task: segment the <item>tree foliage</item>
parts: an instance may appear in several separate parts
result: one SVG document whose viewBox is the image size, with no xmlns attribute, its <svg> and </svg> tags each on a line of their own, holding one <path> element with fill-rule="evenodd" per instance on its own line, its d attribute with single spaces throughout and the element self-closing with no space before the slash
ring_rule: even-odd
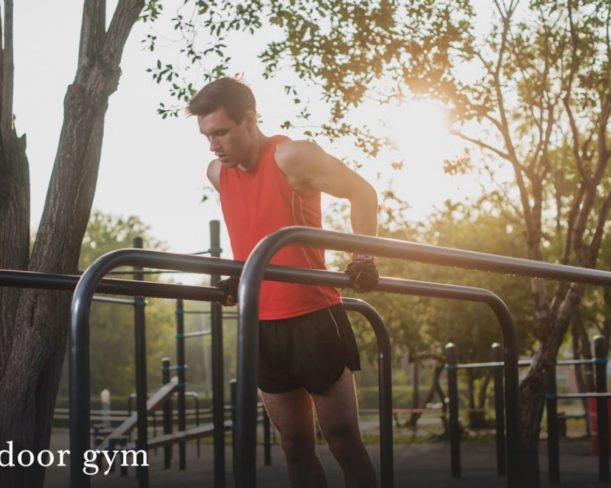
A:
<svg viewBox="0 0 611 488">
<path fill-rule="evenodd" d="M 471 1 L 391 0 L 328 2 L 317 0 L 229 2 L 184 1 L 192 13 L 185 29 L 177 23 L 179 32 L 207 32 L 209 42 L 223 40 L 234 31 L 252 31 L 260 26 L 280 29 L 279 39 L 271 41 L 259 55 L 266 76 L 295 74 L 302 84 L 317 86 L 329 112 L 329 122 L 310 135 L 356 136 L 358 146 L 375 156 L 381 144 L 360 120 L 354 127 L 344 117 L 351 108 L 371 99 L 383 102 L 402 96 L 431 97 L 441 101 L 450 113 L 453 133 L 480 151 L 483 166 L 494 180 L 499 168 L 509 167 L 513 183 L 496 188 L 494 204 L 515 220 L 514 226 L 523 231 L 525 256 L 538 260 L 554 258 L 559 262 L 595 267 L 606 231 L 611 204 L 611 176 L 609 170 L 608 123 L 611 112 L 611 45 L 610 40 L 611 4 L 604 0 L 530 0 L 494 0 L 489 17 L 483 21 Z M 533 332 L 539 343 L 533 364 L 521 386 L 522 403 L 521 450 L 524 471 L 535 474 L 528 481 L 538 486 L 537 443 L 546 382 L 564 335 L 584 293 L 583 284 L 551 285 L 535 278 L 530 282 L 536 326 Z M 208 72 L 212 78 L 226 72 L 224 46 L 201 59 L 216 66 Z M 302 116 L 309 117 L 308 105 L 295 82 L 286 88 L 303 107 Z M 193 36 L 185 38 L 188 46 L 194 47 Z M 204 22 L 201 31 L 194 27 L 198 21 Z"/>
</svg>

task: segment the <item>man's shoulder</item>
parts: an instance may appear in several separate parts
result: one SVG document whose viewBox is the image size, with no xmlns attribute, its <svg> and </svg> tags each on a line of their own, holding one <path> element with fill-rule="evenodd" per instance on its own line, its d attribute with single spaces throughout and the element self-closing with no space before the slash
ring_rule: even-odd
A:
<svg viewBox="0 0 611 488">
<path fill-rule="evenodd" d="M 276 163 L 283 170 L 290 170 L 296 166 L 301 166 L 308 161 L 315 157 L 320 150 L 321 150 L 319 146 L 312 142 L 304 140 L 296 140 L 286 139 L 281 141 L 276 145 L 275 154 Z"/>
</svg>

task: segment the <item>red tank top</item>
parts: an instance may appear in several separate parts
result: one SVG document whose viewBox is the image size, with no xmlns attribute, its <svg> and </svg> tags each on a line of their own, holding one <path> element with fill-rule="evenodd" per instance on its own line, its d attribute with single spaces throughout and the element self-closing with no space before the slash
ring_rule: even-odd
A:
<svg viewBox="0 0 611 488">
<path fill-rule="evenodd" d="M 221 166 L 220 179 L 220 200 L 235 260 L 246 260 L 253 247 L 264 237 L 283 227 L 294 225 L 302 225 L 321 228 L 321 201 L 320 192 L 298 192 L 289 185 L 275 160 L 275 150 L 278 143 L 285 140 L 286 136 L 273 136 L 267 140 L 262 148 L 255 170 L 246 172 L 240 169 Z M 259 310 L 259 320 L 274 320 L 293 317 L 341 303 L 340 292 L 330 287 L 263 281 L 261 288 Z M 271 260 L 271 264 L 314 269 L 325 269 L 324 250 L 294 246 L 288 246 L 279 251 Z"/>
</svg>

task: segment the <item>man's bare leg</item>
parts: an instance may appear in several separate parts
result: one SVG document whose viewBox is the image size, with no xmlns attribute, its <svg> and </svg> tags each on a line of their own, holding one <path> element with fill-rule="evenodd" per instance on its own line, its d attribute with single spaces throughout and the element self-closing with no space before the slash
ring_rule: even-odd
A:
<svg viewBox="0 0 611 488">
<path fill-rule="evenodd" d="M 362 441 L 359 428 L 356 395 L 353 374 L 347 367 L 339 379 L 321 395 L 313 395 L 320 426 L 331 451 L 340 465 L 344 475 L 345 486 L 349 488 L 374 488 L 378 486 L 377 479 L 372 463 Z"/>
<path fill-rule="evenodd" d="M 296 488 L 327 488 L 326 477 L 316 451 L 312 398 L 305 389 L 301 388 L 287 393 L 273 394 L 262 392 L 262 398 L 271 421 L 279 432 L 281 439 L 281 444 L 285 454 L 291 487 Z"/>
</svg>

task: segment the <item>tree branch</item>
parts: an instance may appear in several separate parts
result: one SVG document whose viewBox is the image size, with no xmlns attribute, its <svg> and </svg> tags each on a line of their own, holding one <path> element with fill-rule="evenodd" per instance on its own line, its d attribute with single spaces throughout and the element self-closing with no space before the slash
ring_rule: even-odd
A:
<svg viewBox="0 0 611 488">
<path fill-rule="evenodd" d="M 14 82 L 13 23 L 13 0 L 5 0 L 4 25 L 4 33 L 2 55 L 2 86 L 1 103 L 0 126 L 3 140 L 7 141 L 12 130 L 13 124 L 13 104 Z"/>
<path fill-rule="evenodd" d="M 497 119 L 488 114 L 486 116 L 485 114 L 485 119 L 492 123 L 497 129 L 498 131 L 502 133 L 502 127 L 501 122 Z"/>
<path fill-rule="evenodd" d="M 104 41 L 104 48 L 105 58 L 114 64 L 119 64 L 125 43 L 134 24 L 137 20 L 144 6 L 144 0 L 120 0 L 114 13 L 106 35 Z"/>
<path fill-rule="evenodd" d="M 2 102 L 1 98 L 1 94 L 3 90 L 3 68 L 2 68 L 4 60 L 4 53 L 3 48 L 4 44 L 3 39 L 3 31 L 4 33 L 3 24 L 4 20 L 2 14 L 2 4 L 0 4 L 0 113 L 2 108 L 1 103 Z"/>
<path fill-rule="evenodd" d="M 589 251 L 591 262 L 591 266 L 595 266 L 597 256 L 601 245 L 605 227 L 608 220 L 609 214 L 611 207 L 611 191 L 609 191 L 601 207 L 597 220 L 596 228 L 589 247 Z"/>
<path fill-rule="evenodd" d="M 105 20 L 106 0 L 85 0 L 82 19 L 80 40 L 79 45 L 77 79 L 78 81 L 82 81 L 82 76 L 85 76 L 83 69 L 92 65 L 94 59 L 100 48 L 105 32 Z"/>
<path fill-rule="evenodd" d="M 571 40 L 571 63 L 568 78 L 568 84 L 563 103 L 568 116 L 573 140 L 573 152 L 578 170 L 582 178 L 587 185 L 592 186 L 591 178 L 585 167 L 582 155 L 579 149 L 580 144 L 579 139 L 579 133 L 572 110 L 570 102 L 573 82 L 575 77 L 579 61 L 577 54 L 578 50 L 578 38 L 573 19 L 573 0 L 568 0 L 567 8 L 568 12 L 569 28 Z"/>
<path fill-rule="evenodd" d="M 606 145 L 607 133 L 607 127 L 611 113 L 611 89 L 604 100 L 601 100 L 601 112 L 598 119 L 598 160 L 597 167 L 594 174 L 594 183 L 598 184 L 604 175 L 609 159 L 610 154 Z"/>
<path fill-rule="evenodd" d="M 482 141 L 468 136 L 457 130 L 450 131 L 451 135 L 455 135 L 482 148 L 488 150 L 509 161 L 511 161 L 509 155 L 505 153 L 501 150 L 494 147 Z"/>
<path fill-rule="evenodd" d="M 501 87 L 501 70 L 503 65 L 505 52 L 507 48 L 507 43 L 510 27 L 510 21 L 514 6 L 513 3 L 503 12 L 499 5 L 497 0 L 494 0 L 503 22 L 503 30 L 501 36 L 501 42 L 493 79 L 493 83 L 497 99 L 499 110 L 499 114 L 501 118 L 501 133 L 504 139 L 509 154 L 514 162 L 518 162 L 517 155 L 509 131 L 509 125 Z"/>
<path fill-rule="evenodd" d="M 585 167 L 583 158 L 580 150 L 579 133 L 570 104 L 570 88 L 563 100 L 564 107 L 568 116 L 572 139 L 572 148 L 577 168 L 584 182 L 588 185 L 592 186 L 592 179 Z"/>
<path fill-rule="evenodd" d="M 568 264 L 571 252 L 573 248 L 573 236 L 575 223 L 581 203 L 585 194 L 585 183 L 582 182 L 573 200 L 567 219 L 567 233 L 566 233 L 564 246 L 560 262 L 562 264 Z"/>
</svg>

